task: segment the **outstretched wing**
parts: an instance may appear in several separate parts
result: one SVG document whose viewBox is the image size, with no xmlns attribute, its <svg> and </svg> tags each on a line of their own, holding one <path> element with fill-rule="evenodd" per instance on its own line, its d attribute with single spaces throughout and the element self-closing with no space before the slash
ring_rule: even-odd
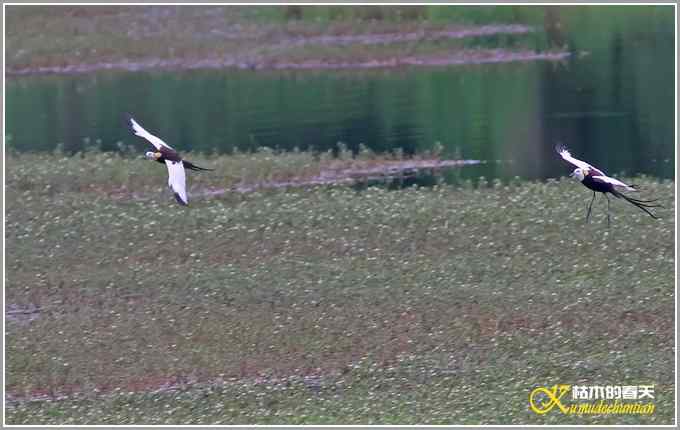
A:
<svg viewBox="0 0 680 430">
<path fill-rule="evenodd" d="M 163 147 L 174 149 L 168 145 L 161 139 L 151 134 L 147 131 L 129 115 L 127 115 L 127 120 L 129 125 L 131 129 L 134 134 L 147 140 L 159 151 Z"/>
<path fill-rule="evenodd" d="M 579 168 L 589 170 L 591 171 L 593 175 L 606 176 L 602 171 L 589 164 L 585 162 L 572 157 L 570 153 L 564 146 L 559 145 L 555 147 L 558 154 L 566 161 L 574 165 Z"/>
<path fill-rule="evenodd" d="M 177 161 L 165 160 L 169 175 L 168 184 L 170 188 L 171 188 L 178 203 L 182 205 L 188 205 L 188 199 L 186 191 L 186 178 L 184 166 L 181 161 Z"/>
<path fill-rule="evenodd" d="M 596 176 L 592 176 L 593 179 L 597 180 L 614 185 L 615 187 L 619 187 L 624 188 L 629 191 L 637 191 L 635 188 L 626 184 L 621 181 L 614 178 L 608 177 L 603 175 L 601 175 Z"/>
</svg>

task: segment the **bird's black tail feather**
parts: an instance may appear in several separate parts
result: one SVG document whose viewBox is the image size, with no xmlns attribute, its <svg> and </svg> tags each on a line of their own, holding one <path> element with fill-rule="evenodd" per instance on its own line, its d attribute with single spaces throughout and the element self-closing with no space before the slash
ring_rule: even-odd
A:
<svg viewBox="0 0 680 430">
<path fill-rule="evenodd" d="M 203 168 L 195 165 L 190 162 L 183 160 L 183 166 L 187 169 L 195 171 L 213 171 L 214 169 Z"/>
<path fill-rule="evenodd" d="M 654 208 L 659 207 L 663 208 L 663 206 L 656 204 L 648 204 L 654 202 L 659 199 L 649 200 L 641 200 L 629 197 L 619 192 L 612 193 L 617 197 L 623 198 L 630 203 L 634 205 L 648 214 L 655 219 L 659 218 L 646 208 Z"/>
<path fill-rule="evenodd" d="M 652 203 L 658 201 L 659 199 L 644 200 L 640 199 L 633 198 L 628 196 L 623 196 L 625 195 L 621 194 L 626 200 L 631 201 L 642 204 Z M 658 205 L 646 205 L 644 206 L 653 207 L 662 207 L 664 206 Z"/>
</svg>

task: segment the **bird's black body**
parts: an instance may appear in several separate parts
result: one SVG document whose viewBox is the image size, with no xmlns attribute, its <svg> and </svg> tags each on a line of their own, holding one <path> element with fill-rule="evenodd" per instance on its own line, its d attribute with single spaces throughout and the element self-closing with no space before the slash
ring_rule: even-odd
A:
<svg viewBox="0 0 680 430">
<path fill-rule="evenodd" d="M 582 184 L 595 192 L 607 193 L 608 192 L 613 193 L 615 190 L 613 185 L 609 183 L 594 178 L 592 174 L 588 174 L 583 178 Z"/>
<path fill-rule="evenodd" d="M 160 156 L 155 160 L 158 162 L 164 164 L 166 160 L 176 162 L 181 161 L 183 165 L 186 169 L 197 171 L 212 171 L 213 169 L 204 168 L 197 166 L 190 162 L 182 159 L 177 152 L 168 148 L 163 147 L 159 150 Z"/>
<path fill-rule="evenodd" d="M 182 160 L 178 153 L 175 151 L 166 147 L 162 147 L 157 151 L 161 155 L 155 160 L 164 164 L 166 160 L 175 162 L 182 161 Z"/>
</svg>

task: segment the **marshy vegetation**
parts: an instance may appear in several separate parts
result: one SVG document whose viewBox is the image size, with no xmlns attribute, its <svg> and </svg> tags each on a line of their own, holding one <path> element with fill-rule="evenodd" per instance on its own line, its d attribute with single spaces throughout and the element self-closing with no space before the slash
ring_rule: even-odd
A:
<svg viewBox="0 0 680 430">
<path fill-rule="evenodd" d="M 672 6 L 454 7 L 429 5 L 348 7 L 186 6 L 7 6 L 8 77 L 6 156 L 6 423 L 17 424 L 670 424 L 674 416 L 674 207 L 672 66 L 674 17 Z M 534 414 L 527 406 L 531 388 L 556 384 L 655 385 L 655 414 L 645 416 Z M 612 199 L 612 228 L 606 228 L 605 200 L 597 200 L 590 225 L 583 222 L 590 193 L 576 182 L 557 177 L 568 172 L 551 147 L 559 141 L 619 178 L 641 186 L 640 198 L 660 198 L 659 221 L 622 201 Z M 121 112 L 130 111 L 196 164 L 216 170 L 189 174 L 190 207 L 178 207 L 168 191 L 165 167 L 143 160 L 139 144 L 120 123 Z M 569 55 L 567 61 L 507 65 L 357 72 L 355 66 L 448 60 L 515 59 L 528 54 Z M 19 78 L 19 74 L 97 70 L 108 67 L 149 71 Z M 332 67 L 352 65 L 345 71 L 271 71 L 282 65 Z M 511 163 L 461 164 L 442 171 L 442 159 L 515 160 Z M 176 72 L 188 65 L 248 69 L 240 71 Z M 406 179 L 425 164 L 427 176 Z"/>
<path fill-rule="evenodd" d="M 9 155 L 6 193 L 7 303 L 32 315 L 7 319 L 7 388 L 10 401 L 24 399 L 7 410 L 8 423 L 147 423 L 566 423 L 669 423 L 673 413 L 674 182 L 632 177 L 648 195 L 660 198 L 666 207 L 658 222 L 629 206 L 614 202 L 613 227 L 608 231 L 600 204 L 590 225 L 583 222 L 587 193 L 573 181 L 474 183 L 394 190 L 371 186 L 360 191 L 340 186 L 291 188 L 196 199 L 188 209 L 178 208 L 168 195 L 159 194 L 166 177 L 161 165 L 138 169 L 136 160 L 106 152 L 74 157 Z M 539 418 L 527 411 L 527 393 L 532 386 L 584 380 L 600 383 L 655 383 L 657 413 L 647 417 L 600 416 L 565 419 L 557 413 Z M 320 167 L 306 153 L 276 157 L 261 154 L 192 158 L 220 166 L 221 175 L 191 175 L 192 187 L 224 186 L 224 177 L 242 175 L 241 165 L 251 172 L 319 171 Z M 147 191 L 154 197 L 142 201 L 131 198 L 130 190 Z M 107 190 L 125 187 L 130 191 L 114 198 Z"/>
</svg>

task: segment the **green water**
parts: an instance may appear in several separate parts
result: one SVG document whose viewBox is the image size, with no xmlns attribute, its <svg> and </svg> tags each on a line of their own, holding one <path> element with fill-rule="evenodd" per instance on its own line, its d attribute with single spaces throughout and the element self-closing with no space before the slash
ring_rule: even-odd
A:
<svg viewBox="0 0 680 430">
<path fill-rule="evenodd" d="M 123 123 L 122 114 L 128 111 L 148 129 L 181 151 L 225 152 L 263 147 L 327 150 L 342 142 L 354 150 L 362 144 L 376 152 L 400 149 L 407 153 L 423 152 L 441 143 L 446 157 L 486 160 L 487 164 L 464 168 L 466 176 L 544 178 L 565 175 L 570 168 L 556 158 L 552 147 L 559 142 L 566 145 L 578 156 L 612 174 L 644 174 L 667 178 L 674 177 L 674 26 L 672 8 L 617 8 L 564 8 L 543 16 L 536 39 L 544 46 L 566 45 L 572 54 L 565 62 L 537 62 L 371 71 L 310 71 L 288 72 L 246 71 L 123 72 L 15 78 L 7 80 L 7 143 L 18 151 L 51 151 L 59 144 L 68 152 L 94 146 L 117 151 L 119 143 L 136 146 L 141 154 L 147 149 L 143 142 L 131 135 Z M 551 20 L 561 23 L 558 29 Z"/>
</svg>

